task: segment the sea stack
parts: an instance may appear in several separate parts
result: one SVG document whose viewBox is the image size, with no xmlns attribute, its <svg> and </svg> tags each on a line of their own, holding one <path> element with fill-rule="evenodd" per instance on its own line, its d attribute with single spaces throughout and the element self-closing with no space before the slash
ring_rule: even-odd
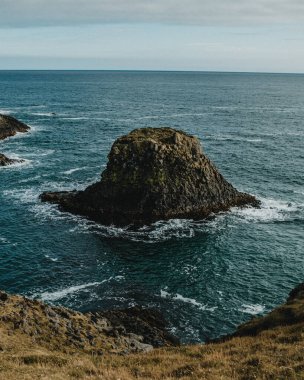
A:
<svg viewBox="0 0 304 380">
<path fill-rule="evenodd" d="M 202 151 L 199 140 L 195 137 L 174 129 L 165 127 L 163 128 L 148 128 L 136 129 L 128 134 L 117 139 L 113 145 L 109 154 L 107 167 L 101 176 L 101 180 L 82 191 L 62 192 L 46 192 L 41 195 L 41 200 L 58 204 L 61 210 L 81 215 L 103 224 L 110 225 L 125 226 L 129 225 L 140 226 L 160 220 L 166 220 L 174 218 L 203 219 L 216 212 L 225 211 L 234 206 L 258 206 L 259 202 L 254 196 L 237 191 L 231 184 L 226 181 L 213 164 Z"/>
<path fill-rule="evenodd" d="M 30 130 L 30 127 L 11 116 L 5 115 L 0 114 L 0 140 L 16 135 L 17 132 L 24 133 Z"/>
</svg>

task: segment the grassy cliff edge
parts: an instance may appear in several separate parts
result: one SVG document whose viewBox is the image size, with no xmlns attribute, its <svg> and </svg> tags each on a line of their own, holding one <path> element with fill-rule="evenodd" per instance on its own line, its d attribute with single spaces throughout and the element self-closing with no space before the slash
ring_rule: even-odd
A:
<svg viewBox="0 0 304 380">
<path fill-rule="evenodd" d="M 117 331 L 104 315 L 97 318 L 92 314 L 82 314 L 63 308 L 56 308 L 18 296 L 12 296 L 0 291 L 0 379 L 103 379 L 107 380 L 158 379 L 304 379 L 304 284 L 301 284 L 290 293 L 286 303 L 278 307 L 265 316 L 256 318 L 238 327 L 235 333 L 218 341 L 203 345 L 189 345 L 174 347 L 168 343 L 163 347 L 151 350 L 146 346 L 141 347 L 138 335 L 126 332 L 120 337 Z M 133 340 L 140 344 L 135 349 Z"/>
</svg>

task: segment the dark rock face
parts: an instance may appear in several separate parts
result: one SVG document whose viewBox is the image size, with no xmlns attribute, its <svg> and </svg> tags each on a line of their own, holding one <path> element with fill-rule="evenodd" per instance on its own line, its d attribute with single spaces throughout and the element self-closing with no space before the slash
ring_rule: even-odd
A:
<svg viewBox="0 0 304 380">
<path fill-rule="evenodd" d="M 135 130 L 128 134 L 117 139 L 111 149 L 106 170 L 102 173 L 101 181 L 88 187 L 86 190 L 77 192 L 45 193 L 41 195 L 42 200 L 59 204 L 62 210 L 85 216 L 91 219 L 104 224 L 125 225 L 144 225 L 160 220 L 165 220 L 173 218 L 183 218 L 200 219 L 208 217 L 212 213 L 227 210 L 231 207 L 249 205 L 258 206 L 259 202 L 251 195 L 239 192 L 223 178 L 214 165 L 203 153 L 198 139 L 183 132 L 168 128 L 144 128 Z"/>
<path fill-rule="evenodd" d="M 11 159 L 0 153 L 0 167 L 2 166 L 6 166 L 11 165 L 16 163 L 20 163 L 24 161 L 22 160 Z"/>
<path fill-rule="evenodd" d="M 123 332 L 125 334 L 135 334 L 142 337 L 143 343 L 148 344 L 154 347 L 159 347 L 171 345 L 180 345 L 179 339 L 168 332 L 168 325 L 161 313 L 155 309 L 146 309 L 136 306 L 131 308 L 120 310 L 111 310 L 103 312 L 98 312 L 94 314 L 99 318 L 106 318 L 111 324 L 115 332 L 119 333 Z"/>
<path fill-rule="evenodd" d="M 0 114 L 0 140 L 4 139 L 8 137 L 13 136 L 18 132 L 24 133 L 25 132 L 29 131 L 30 127 L 11 116 L 5 115 Z"/>
</svg>

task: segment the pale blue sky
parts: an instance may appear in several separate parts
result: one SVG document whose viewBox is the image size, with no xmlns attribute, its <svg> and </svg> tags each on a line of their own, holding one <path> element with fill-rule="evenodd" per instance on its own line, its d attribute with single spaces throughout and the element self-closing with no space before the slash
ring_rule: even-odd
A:
<svg viewBox="0 0 304 380">
<path fill-rule="evenodd" d="M 304 7 L 299 0 L 257 0 L 253 6 L 251 2 L 237 0 L 229 2 L 222 0 L 205 1 L 157 0 L 153 2 L 134 0 L 59 0 L 52 0 L 51 5 L 46 0 L 0 0 L 0 69 L 116 69 L 173 70 L 261 71 L 272 72 L 304 72 Z"/>
</svg>

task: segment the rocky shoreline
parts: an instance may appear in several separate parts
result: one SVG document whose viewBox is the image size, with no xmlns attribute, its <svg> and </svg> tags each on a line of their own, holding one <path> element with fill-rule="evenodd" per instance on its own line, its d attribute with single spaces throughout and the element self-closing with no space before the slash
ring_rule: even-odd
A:
<svg viewBox="0 0 304 380">
<path fill-rule="evenodd" d="M 59 348 L 67 352 L 76 349 L 102 356 L 105 352 L 117 354 L 128 354 L 136 352 L 149 352 L 154 348 L 180 346 L 179 339 L 169 332 L 169 326 L 160 312 L 155 309 L 136 306 L 130 308 L 82 313 L 60 306 L 53 306 L 38 300 L 34 300 L 20 295 L 12 295 L 0 290 L 0 329 L 10 336 L 21 333 L 31 338 L 34 343 L 54 349 Z M 301 283 L 291 291 L 285 303 L 264 316 L 254 317 L 249 321 L 237 327 L 235 332 L 226 336 L 211 340 L 206 344 L 213 344 L 227 341 L 237 337 L 256 336 L 265 331 L 284 326 L 289 326 L 304 322 L 304 283 Z"/>
<path fill-rule="evenodd" d="M 304 283 L 291 291 L 286 302 L 266 315 L 254 318 L 236 328 L 234 333 L 200 345 L 180 345 L 178 339 L 171 334 L 163 317 L 157 310 L 137 307 L 121 310 L 113 310 L 82 313 L 63 307 L 58 307 L 21 296 L 0 291 L 0 378 L 11 379 L 31 379 L 35 378 L 56 379 L 145 379 L 232 379 L 303 379 L 304 319 Z M 83 191 L 44 193 L 41 200 L 58 204 L 60 209 L 81 215 L 105 224 L 127 225 L 132 224 L 138 226 L 161 219 L 178 218 L 201 219 L 220 211 L 225 211 L 234 206 L 259 206 L 259 201 L 252 195 L 240 192 L 227 182 L 201 150 L 198 140 L 194 137 L 170 128 L 147 128 L 133 131 L 117 140 L 112 147 L 107 167 L 98 183 L 92 185 Z M 29 127 L 9 116 L 0 115 L 0 139 L 27 132 Z M 20 162 L 0 154 L 0 167 Z"/>
<path fill-rule="evenodd" d="M 100 223 L 107 225 L 125 226 L 130 225 L 140 226 L 158 221 L 176 218 L 189 219 L 203 219 L 214 213 L 226 211 L 235 206 L 259 206 L 259 201 L 252 195 L 240 192 L 224 179 L 215 166 L 202 151 L 199 140 L 195 137 L 171 128 L 143 128 L 134 130 L 128 134 L 117 139 L 114 143 L 109 154 L 107 167 L 101 176 L 101 180 L 82 191 L 60 192 L 46 192 L 41 195 L 41 200 L 58 204 L 61 210 L 81 215 Z"/>
</svg>

